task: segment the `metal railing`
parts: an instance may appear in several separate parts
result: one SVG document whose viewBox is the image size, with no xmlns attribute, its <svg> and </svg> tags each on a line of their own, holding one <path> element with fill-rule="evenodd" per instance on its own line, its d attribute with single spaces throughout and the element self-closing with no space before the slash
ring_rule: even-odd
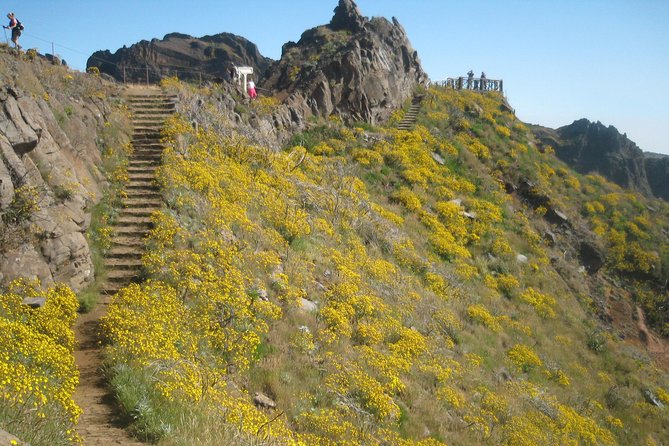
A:
<svg viewBox="0 0 669 446">
<path fill-rule="evenodd" d="M 435 82 L 435 85 L 451 88 L 458 90 L 491 91 L 503 93 L 503 80 L 499 80 L 483 78 L 478 78 L 461 76 L 456 78 L 448 78 L 445 80 Z"/>
</svg>

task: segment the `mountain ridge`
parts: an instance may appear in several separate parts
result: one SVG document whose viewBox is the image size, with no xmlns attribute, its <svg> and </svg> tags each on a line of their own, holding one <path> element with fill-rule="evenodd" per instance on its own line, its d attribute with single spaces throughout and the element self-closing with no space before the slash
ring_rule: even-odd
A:
<svg viewBox="0 0 669 446">
<path fill-rule="evenodd" d="M 551 146 L 555 151 L 558 157 L 581 173 L 599 173 L 622 187 L 641 192 L 645 195 L 669 200 L 669 182 L 666 177 L 669 172 L 669 155 L 651 153 L 642 151 L 626 134 L 622 134 L 612 125 L 606 126 L 600 122 L 592 122 L 584 118 L 575 121 L 571 124 L 554 129 L 540 126 L 532 126 L 536 135 L 543 144 Z"/>
</svg>

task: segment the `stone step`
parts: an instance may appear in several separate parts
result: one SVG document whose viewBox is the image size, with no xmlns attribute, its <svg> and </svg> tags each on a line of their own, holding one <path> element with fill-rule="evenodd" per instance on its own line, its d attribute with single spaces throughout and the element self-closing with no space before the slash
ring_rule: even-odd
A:
<svg viewBox="0 0 669 446">
<path fill-rule="evenodd" d="M 140 156 L 153 155 L 162 156 L 164 149 L 163 147 L 151 146 L 140 146 L 134 148 L 133 152 L 129 157 L 131 160 L 133 156 Z"/>
<path fill-rule="evenodd" d="M 137 249 L 144 250 L 145 244 L 145 239 L 144 235 L 138 236 L 120 236 L 120 235 L 113 238 L 111 243 L 112 245 L 112 250 L 117 249 L 125 248 L 126 249 Z"/>
<path fill-rule="evenodd" d="M 159 192 L 155 191 L 132 190 L 126 192 L 127 199 L 129 199 L 123 202 L 131 203 L 128 200 L 142 200 L 146 203 L 150 201 L 151 202 L 158 201 L 162 201 L 162 196 Z"/>
<path fill-rule="evenodd" d="M 146 103 L 151 104 L 159 103 L 164 104 L 177 104 L 177 99 L 172 96 L 150 96 L 129 96 L 129 103 L 133 105 L 138 104 L 142 104 Z"/>
<path fill-rule="evenodd" d="M 131 142 L 135 148 L 149 146 L 162 145 L 162 138 L 159 134 L 154 135 L 146 134 L 133 134 Z"/>
<path fill-rule="evenodd" d="M 138 174 L 145 173 L 154 175 L 158 167 L 159 166 L 154 165 L 148 165 L 140 166 L 142 165 L 138 166 L 129 166 L 127 169 L 129 174 L 133 173 Z"/>
<path fill-rule="evenodd" d="M 136 207 L 138 208 L 121 208 L 119 215 L 119 217 L 124 217 L 145 218 L 150 219 L 153 214 L 156 211 L 147 207 L 142 208 Z"/>
<path fill-rule="evenodd" d="M 140 259 L 144 253 L 143 246 L 130 246 L 118 245 L 113 247 L 107 252 L 106 257 L 108 259 Z"/>
<path fill-rule="evenodd" d="M 159 135 L 161 134 L 162 126 L 163 125 L 156 125 L 154 126 L 141 124 L 143 125 L 139 125 L 136 123 L 134 123 L 133 128 L 133 134 L 138 134 L 147 133 Z"/>
<path fill-rule="evenodd" d="M 123 258 L 108 258 L 104 261 L 108 272 L 117 271 L 131 271 L 140 272 L 143 265 L 141 259 Z"/>
<path fill-rule="evenodd" d="M 140 126 L 134 125 L 133 128 L 133 134 L 137 135 L 138 134 L 143 134 L 160 135 L 160 128 L 144 126 Z"/>
<path fill-rule="evenodd" d="M 115 284 L 122 283 L 127 284 L 139 278 L 139 275 L 137 271 L 123 270 L 115 270 L 113 271 L 109 271 L 107 275 L 107 282 L 112 283 L 117 283 Z"/>
<path fill-rule="evenodd" d="M 155 160 L 137 159 L 129 158 L 129 167 L 139 168 L 150 167 L 157 167 L 161 164 L 159 160 Z"/>
<path fill-rule="evenodd" d="M 132 172 L 137 172 L 146 171 L 155 173 L 156 169 L 161 166 L 160 160 L 134 160 L 130 160 L 128 169 L 129 173 L 133 168 Z"/>
<path fill-rule="evenodd" d="M 124 210 L 131 209 L 150 209 L 152 213 L 161 209 L 163 205 L 162 199 L 152 199 L 132 198 L 128 198 L 124 200 L 122 205 Z"/>
<path fill-rule="evenodd" d="M 141 181 L 152 182 L 155 180 L 155 176 L 154 172 L 144 172 L 140 173 L 136 172 L 128 172 L 128 176 L 131 182 L 132 181 Z"/>
<path fill-rule="evenodd" d="M 140 154 L 144 155 L 149 154 L 162 154 L 164 150 L 163 146 L 154 142 L 146 144 L 138 145 L 134 146 L 133 154 Z"/>
<path fill-rule="evenodd" d="M 136 238 L 144 237 L 149 232 L 149 228 L 144 226 L 133 225 L 129 226 L 117 227 L 113 229 L 112 237 L 138 237 Z"/>
<path fill-rule="evenodd" d="M 162 137 L 154 135 L 148 135 L 138 134 L 133 136 L 132 141 L 134 147 L 140 147 L 160 145 L 162 146 Z"/>
<path fill-rule="evenodd" d="M 129 195 L 134 192 L 139 193 L 160 193 L 160 189 L 157 185 L 153 185 L 137 184 L 138 185 L 132 184 L 126 184 L 125 188 L 125 192 Z"/>
<path fill-rule="evenodd" d="M 162 108 L 174 110 L 176 106 L 176 102 L 162 98 L 155 98 L 153 99 L 146 99 L 130 100 L 129 104 L 132 109 L 149 108 Z"/>
<path fill-rule="evenodd" d="M 153 226 L 150 216 L 140 215 L 133 215 L 127 214 L 125 215 L 121 215 L 117 218 L 114 227 L 125 227 L 133 225 L 147 227 Z"/>
<path fill-rule="evenodd" d="M 152 153 L 146 154 L 140 153 L 138 154 L 133 154 L 130 159 L 130 163 L 132 166 L 132 161 L 150 161 L 154 163 L 155 165 L 159 165 L 161 163 L 162 155 L 163 154 Z"/>
<path fill-rule="evenodd" d="M 157 109 L 136 109 L 132 110 L 131 120 L 137 120 L 146 119 L 150 117 L 153 118 L 167 118 L 173 114 L 173 110 L 164 109 L 160 109 L 156 108 Z"/>
<path fill-rule="evenodd" d="M 130 105 L 133 109 L 142 108 L 157 108 L 174 109 L 176 105 L 175 102 L 163 99 L 159 99 L 157 100 L 144 100 L 130 101 Z"/>
</svg>

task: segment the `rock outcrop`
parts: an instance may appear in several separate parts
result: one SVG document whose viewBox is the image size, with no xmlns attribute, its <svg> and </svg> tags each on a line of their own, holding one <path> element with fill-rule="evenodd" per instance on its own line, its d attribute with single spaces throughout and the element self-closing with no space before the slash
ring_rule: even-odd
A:
<svg viewBox="0 0 669 446">
<path fill-rule="evenodd" d="M 110 105 L 99 97 L 106 94 L 103 87 L 97 91 L 101 96 L 77 99 L 59 93 L 38 95 L 24 90 L 11 80 L 5 79 L 6 85 L 0 89 L 0 217 L 0 285 L 19 277 L 38 278 L 44 286 L 59 282 L 65 283 L 78 292 L 94 279 L 94 268 L 88 243 L 84 235 L 90 223 L 90 209 L 100 195 L 103 177 L 99 170 L 101 164 L 99 129 L 103 128 L 110 112 Z M 89 76 L 86 87 L 97 88 L 104 84 L 101 79 Z M 39 80 L 26 78 L 30 73 L 25 69 L 21 81 L 30 86 L 35 85 Z M 66 82 L 76 82 L 75 78 L 67 73 Z"/>
<path fill-rule="evenodd" d="M 87 61 L 87 68 L 94 67 L 120 81 L 135 82 L 146 82 L 148 77 L 149 82 L 154 83 L 165 77 L 177 75 L 182 80 L 218 80 L 229 79 L 229 70 L 232 65 L 253 67 L 258 76 L 262 75 L 272 60 L 261 55 L 256 45 L 244 38 L 230 33 L 224 33 L 198 38 L 178 33 L 171 33 L 160 39 L 144 40 L 130 46 L 121 48 L 112 54 L 109 50 L 95 52 Z"/>
<path fill-rule="evenodd" d="M 330 24 L 314 28 L 304 32 L 297 43 L 288 42 L 283 47 L 281 60 L 268 67 L 266 78 L 261 80 L 262 86 L 273 91 L 302 116 L 327 116 L 331 114 L 339 115 L 347 122 L 359 121 L 373 123 L 384 120 L 413 94 L 415 87 L 428 81 L 427 75 L 423 71 L 416 51 L 412 48 L 405 31 L 394 17 L 391 22 L 384 18 L 377 17 L 370 19 L 364 18 L 353 0 L 340 0 Z"/>
<path fill-rule="evenodd" d="M 669 199 L 669 156 L 645 153 L 624 134 L 620 134 L 614 126 L 605 127 L 601 122 L 593 123 L 586 119 L 582 119 L 555 130 L 539 127 L 534 128 L 535 134 L 542 143 L 553 147 L 557 156 L 578 171 L 582 173 L 598 173 L 622 187 L 639 192 L 647 196 Z"/>
</svg>

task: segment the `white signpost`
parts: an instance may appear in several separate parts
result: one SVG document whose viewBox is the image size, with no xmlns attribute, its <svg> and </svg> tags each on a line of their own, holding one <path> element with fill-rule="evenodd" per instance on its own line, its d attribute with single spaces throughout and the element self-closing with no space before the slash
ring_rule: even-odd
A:
<svg viewBox="0 0 669 446">
<path fill-rule="evenodd" d="M 237 72 L 237 76 L 240 81 L 242 85 L 242 88 L 246 89 L 247 81 L 247 76 L 253 74 L 253 67 L 243 66 L 239 67 L 236 67 Z"/>
</svg>

